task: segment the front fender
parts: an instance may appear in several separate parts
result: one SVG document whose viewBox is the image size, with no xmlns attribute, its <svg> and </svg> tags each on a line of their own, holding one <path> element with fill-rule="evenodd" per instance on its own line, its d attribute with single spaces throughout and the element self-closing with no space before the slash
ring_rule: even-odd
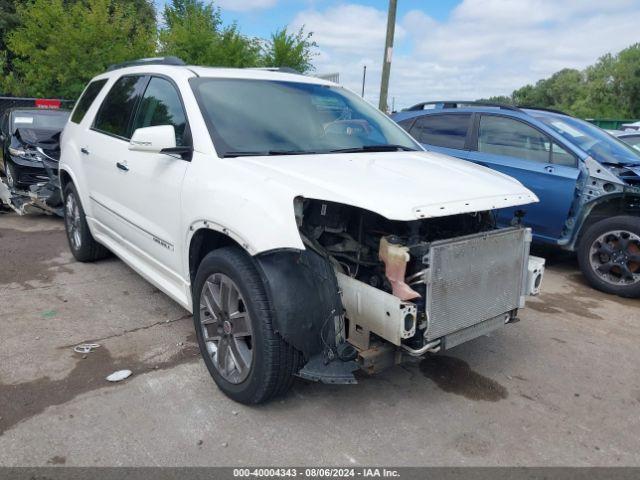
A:
<svg viewBox="0 0 640 480">
<path fill-rule="evenodd" d="M 204 227 L 218 231 L 230 237 L 239 244 L 252 256 L 265 252 L 278 249 L 288 249 L 305 250 L 296 223 L 294 208 L 294 197 L 289 189 L 246 169 L 240 169 L 231 163 L 201 156 L 196 152 L 183 183 L 182 198 L 184 226 L 187 233 L 186 246 L 196 229 Z"/>
<path fill-rule="evenodd" d="M 330 263 L 315 251 L 279 251 L 266 253 L 253 257 L 266 289 L 271 306 L 274 330 L 288 343 L 303 353 L 306 359 L 327 349 L 334 349 L 336 345 L 336 326 L 341 324 L 343 309 L 335 273 Z M 341 338 L 345 333 L 340 331 Z"/>
<path fill-rule="evenodd" d="M 591 224 L 599 219 L 624 214 L 640 215 L 640 189 L 634 188 L 632 189 L 625 187 L 623 191 L 599 197 L 583 204 L 576 219 L 575 227 L 570 238 L 568 243 L 565 248 L 571 250 L 575 249 L 581 237 L 582 232 Z"/>
</svg>

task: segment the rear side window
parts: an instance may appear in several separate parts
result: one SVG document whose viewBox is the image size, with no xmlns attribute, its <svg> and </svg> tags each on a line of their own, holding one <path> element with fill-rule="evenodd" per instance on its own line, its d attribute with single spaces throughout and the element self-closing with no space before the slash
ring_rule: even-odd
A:
<svg viewBox="0 0 640 480">
<path fill-rule="evenodd" d="M 124 76 L 117 80 L 105 98 L 96 117 L 93 128 L 99 131 L 125 139 L 129 139 L 131 134 L 131 121 L 147 77 L 141 76 Z"/>
<path fill-rule="evenodd" d="M 176 145 L 184 145 L 184 136 L 186 124 L 186 118 L 182 103 L 177 91 L 173 84 L 166 79 L 154 77 L 150 81 L 143 96 L 134 124 L 133 132 L 137 128 L 153 126 L 170 125 L 174 126 L 176 137 Z"/>
<path fill-rule="evenodd" d="M 532 127 L 520 121 L 505 117 L 482 115 L 478 133 L 478 152 L 518 158 L 547 164 L 550 160 L 551 141 L 548 137 Z"/>
<path fill-rule="evenodd" d="M 466 137 L 471 121 L 471 114 L 443 114 L 441 115 L 426 115 L 417 119 L 410 132 L 419 142 L 435 146 L 464 150 Z"/>
<path fill-rule="evenodd" d="M 70 120 L 75 123 L 80 123 L 93 102 L 107 81 L 107 78 L 89 83 L 84 92 L 78 100 Z"/>
</svg>

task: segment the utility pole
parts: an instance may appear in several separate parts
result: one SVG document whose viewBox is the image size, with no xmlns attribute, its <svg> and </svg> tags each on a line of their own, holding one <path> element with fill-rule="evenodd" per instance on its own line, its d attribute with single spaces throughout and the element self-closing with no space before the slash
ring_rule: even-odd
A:
<svg viewBox="0 0 640 480">
<path fill-rule="evenodd" d="M 397 7 L 397 0 L 389 0 L 389 6 L 387 24 L 385 48 L 384 54 L 379 104 L 379 109 L 386 113 L 388 109 L 387 99 L 392 55 L 394 38 L 396 13 Z"/>
<path fill-rule="evenodd" d="M 365 88 L 366 74 L 366 65 L 364 65 L 363 68 L 362 88 L 362 92 L 361 95 L 364 99 Z"/>
</svg>

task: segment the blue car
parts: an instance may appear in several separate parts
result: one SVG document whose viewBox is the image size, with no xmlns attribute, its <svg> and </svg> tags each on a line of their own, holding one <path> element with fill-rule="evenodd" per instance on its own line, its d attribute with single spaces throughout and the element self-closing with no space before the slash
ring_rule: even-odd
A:
<svg viewBox="0 0 640 480">
<path fill-rule="evenodd" d="M 420 104 L 393 115 L 394 119 L 427 149 L 474 162 L 512 176 L 538 195 L 540 202 L 515 209 L 500 210 L 497 214 L 497 224 L 508 225 L 515 218 L 522 217 L 522 222 L 533 229 L 534 241 L 576 252 L 581 270 L 590 284 L 599 290 L 627 297 L 640 297 L 640 153 L 592 124 L 557 111 L 470 102 L 429 102 Z"/>
</svg>

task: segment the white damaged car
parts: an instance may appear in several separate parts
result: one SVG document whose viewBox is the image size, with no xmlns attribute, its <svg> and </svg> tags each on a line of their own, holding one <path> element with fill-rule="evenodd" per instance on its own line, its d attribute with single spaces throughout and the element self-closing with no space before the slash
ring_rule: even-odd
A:
<svg viewBox="0 0 640 480">
<path fill-rule="evenodd" d="M 69 246 L 78 261 L 95 261 L 110 251 L 193 314 L 198 341 L 206 366 L 220 389 L 237 402 L 260 403 L 288 390 L 295 375 L 327 383 L 355 383 L 353 372 L 359 368 L 372 373 L 403 360 L 404 355 L 421 356 L 453 347 L 514 321 L 527 296 L 538 293 L 545 261 L 529 256 L 531 233 L 514 218 L 513 227 L 497 229 L 494 216 L 495 209 L 535 202 L 538 198 L 514 179 L 470 163 L 427 152 L 390 119 L 349 90 L 321 79 L 269 70 L 201 68 L 186 65 L 174 58 L 144 60 L 116 66 L 93 79 L 82 94 L 62 135 L 60 169 Z"/>
</svg>

